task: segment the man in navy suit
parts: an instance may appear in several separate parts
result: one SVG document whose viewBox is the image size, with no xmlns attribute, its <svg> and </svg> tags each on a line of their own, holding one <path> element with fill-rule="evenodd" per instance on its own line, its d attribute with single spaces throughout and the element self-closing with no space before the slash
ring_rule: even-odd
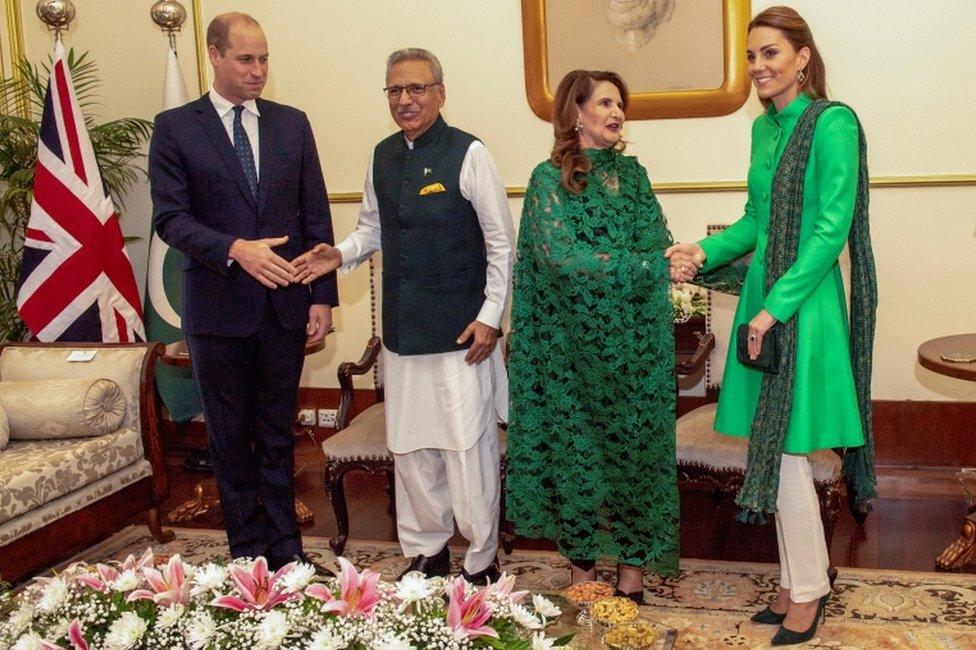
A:
<svg viewBox="0 0 976 650">
<path fill-rule="evenodd" d="M 157 115 L 148 157 L 154 224 L 161 238 L 184 254 L 184 294 L 183 327 L 202 398 L 210 448 L 232 557 L 267 557 L 273 569 L 295 560 L 307 562 L 294 512 L 292 428 L 305 345 L 321 341 L 330 328 L 332 307 L 338 304 L 335 276 L 322 278 L 308 287 L 294 282 L 296 271 L 290 261 L 318 243 L 334 241 L 326 189 L 310 125 L 304 112 L 259 98 L 268 76 L 268 44 L 259 23 L 244 13 L 228 13 L 214 18 L 207 31 L 208 55 L 214 71 L 212 90 L 198 100 Z"/>
</svg>

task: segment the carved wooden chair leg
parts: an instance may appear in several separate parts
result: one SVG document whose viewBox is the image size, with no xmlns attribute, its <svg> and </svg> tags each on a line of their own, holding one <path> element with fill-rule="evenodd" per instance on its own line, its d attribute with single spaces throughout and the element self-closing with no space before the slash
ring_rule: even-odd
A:
<svg viewBox="0 0 976 650">
<path fill-rule="evenodd" d="M 172 541 L 175 537 L 174 531 L 162 528 L 162 516 L 158 506 L 155 506 L 148 511 L 148 520 L 147 524 L 154 538 L 161 543 L 166 543 Z"/>
<path fill-rule="evenodd" d="M 864 511 L 859 508 L 855 502 L 853 486 L 847 480 L 847 505 L 855 521 L 858 526 L 863 526 L 870 511 Z"/>
<path fill-rule="evenodd" d="M 344 468 L 337 469 L 326 470 L 326 489 L 335 514 L 338 530 L 337 535 L 331 538 L 329 542 L 330 548 L 338 555 L 342 555 L 348 538 L 349 528 L 349 521 L 344 486 L 344 476 L 348 470 Z"/>
<path fill-rule="evenodd" d="M 387 470 L 386 469 L 387 486 L 386 488 L 389 499 L 388 504 L 388 513 L 395 518 L 396 518 L 395 480 L 393 467 Z"/>
</svg>

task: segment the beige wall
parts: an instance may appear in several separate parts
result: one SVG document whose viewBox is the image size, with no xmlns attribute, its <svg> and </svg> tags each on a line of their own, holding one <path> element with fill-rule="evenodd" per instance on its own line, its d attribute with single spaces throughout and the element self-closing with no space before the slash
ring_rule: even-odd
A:
<svg viewBox="0 0 976 650">
<path fill-rule="evenodd" d="M 444 63 L 448 95 L 446 119 L 480 136 L 493 152 L 507 186 L 523 187 L 532 167 L 548 154 L 550 126 L 532 115 L 525 100 L 519 1 L 439 0 L 298 3 L 267 0 L 199 0 L 204 24 L 215 14 L 230 9 L 248 10 L 264 24 L 272 50 L 272 77 L 266 96 L 306 109 L 314 127 L 331 192 L 359 192 L 371 145 L 395 129 L 382 96 L 384 57 L 393 49 L 414 44 L 434 50 Z M 793 5 L 809 20 L 827 61 L 832 94 L 857 108 L 867 132 L 872 176 L 976 174 L 976 131 L 970 126 L 976 102 L 976 71 L 964 55 L 976 30 L 976 4 L 970 0 L 937 0 L 920 16 L 917 3 L 906 0 L 794 0 Z M 874 395 L 878 399 L 976 399 L 976 387 L 922 370 L 915 361 L 916 345 L 931 336 L 974 330 L 976 306 L 972 287 L 976 269 L 976 185 L 956 187 L 878 188 L 872 192 L 873 233 L 881 286 Z M 65 43 L 92 51 L 103 72 L 103 116 L 153 116 L 160 104 L 165 38 L 148 19 L 149 0 L 78 0 L 78 15 Z M 742 180 L 746 173 L 750 123 L 762 110 L 752 97 L 742 109 L 720 118 L 631 122 L 625 129 L 630 151 L 646 165 L 654 183 Z M 308 359 L 303 386 L 336 386 L 335 369 L 340 360 L 358 358 L 369 331 L 368 273 L 362 268 L 340 282 L 342 304 L 328 349 Z M 742 191 L 704 194 L 662 194 L 661 199 L 676 239 L 700 237 L 706 224 L 736 219 L 745 197 Z M 33 0 L 23 0 L 25 50 L 32 59 L 41 61 L 51 49 L 51 38 L 33 15 Z M 150 209 L 144 185 L 131 194 L 123 224 L 126 234 L 147 236 Z M 190 24 L 178 43 L 191 97 L 197 89 L 194 37 Z M 347 235 L 355 225 L 356 205 L 333 205 L 337 237 Z M 146 241 L 129 248 L 139 278 L 145 277 Z M 516 220 L 521 200 L 510 201 Z M 753 1 L 754 11 L 774 2 Z"/>
</svg>

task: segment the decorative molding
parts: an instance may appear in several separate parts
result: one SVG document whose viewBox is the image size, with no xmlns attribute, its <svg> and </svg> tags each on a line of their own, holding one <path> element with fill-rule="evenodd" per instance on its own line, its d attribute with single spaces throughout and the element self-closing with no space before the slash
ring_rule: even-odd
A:
<svg viewBox="0 0 976 650">
<path fill-rule="evenodd" d="M 22 76 L 15 64 L 24 57 L 24 44 L 23 24 L 19 0 L 5 0 L 6 28 L 8 37 L 10 61 L 10 74 L 12 78 L 19 80 Z M 14 107 L 4 104 L 4 110 L 9 113 L 14 108 L 16 113 L 24 117 L 28 116 L 29 110 L 26 98 L 22 98 Z M 0 69 L 3 69 L 2 50 L 0 50 Z"/>
<path fill-rule="evenodd" d="M 941 174 L 943 175 L 880 176 L 872 178 L 870 182 L 872 188 L 908 188 L 945 187 L 950 186 L 963 187 L 976 186 L 976 174 Z M 654 183 L 655 194 L 681 194 L 739 192 L 747 190 L 745 181 L 694 181 L 690 182 Z M 361 203 L 362 192 L 334 192 L 329 194 L 329 203 L 336 204 Z M 523 198 L 527 189 L 523 186 L 511 186 L 506 188 L 506 193 L 509 198 Z"/>
<path fill-rule="evenodd" d="M 199 95 L 206 93 L 209 87 L 206 83 L 206 65 L 207 59 L 205 41 L 205 29 L 203 25 L 202 18 L 201 0 L 192 0 L 192 15 L 195 43 Z"/>
</svg>

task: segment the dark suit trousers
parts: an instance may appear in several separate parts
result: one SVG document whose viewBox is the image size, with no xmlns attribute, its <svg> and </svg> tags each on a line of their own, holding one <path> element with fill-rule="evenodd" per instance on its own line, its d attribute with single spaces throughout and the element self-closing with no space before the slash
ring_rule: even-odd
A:
<svg viewBox="0 0 976 650">
<path fill-rule="evenodd" d="M 301 538 L 295 517 L 293 480 L 294 452 L 293 422 L 304 355 L 305 330 L 284 330 L 268 299 L 258 333 L 245 337 L 187 335 L 190 358 L 202 399 L 210 450 L 232 557 L 259 556 L 283 560 L 302 551 Z"/>
</svg>

